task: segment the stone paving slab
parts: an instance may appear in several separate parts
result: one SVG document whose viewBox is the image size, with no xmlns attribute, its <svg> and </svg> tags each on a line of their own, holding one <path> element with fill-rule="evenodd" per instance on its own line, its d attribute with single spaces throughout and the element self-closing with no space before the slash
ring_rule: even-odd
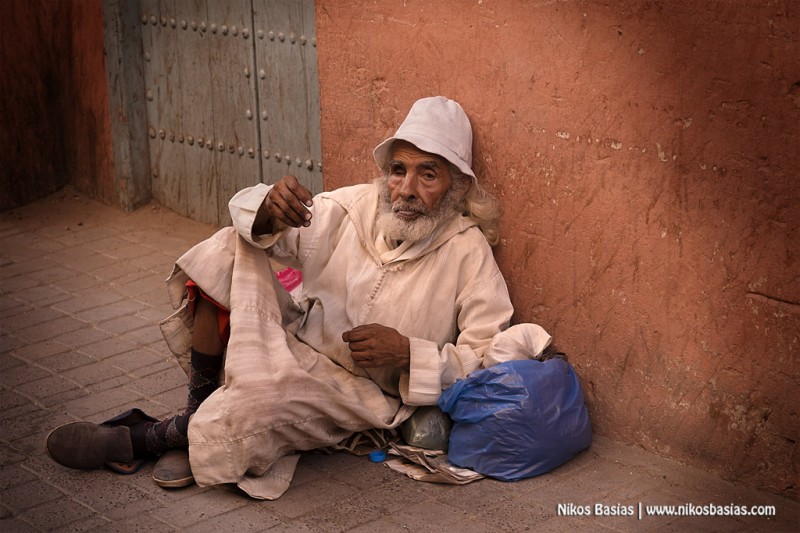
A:
<svg viewBox="0 0 800 533">
<path fill-rule="evenodd" d="M 591 448 L 554 472 L 509 484 L 488 479 L 462 487 L 419 483 L 364 458 L 343 454 L 304 454 L 290 490 L 276 502 L 253 501 L 234 487 L 189 488 L 169 491 L 156 487 L 149 476 L 152 465 L 129 477 L 105 471 L 78 472 L 57 466 L 46 455 L 43 444 L 47 433 L 57 425 L 78 420 L 101 421 L 135 405 L 154 415 L 163 417 L 184 407 L 186 378 L 162 342 L 156 322 L 171 312 L 163 282 L 175 258 L 215 229 L 184 218 L 154 204 L 126 214 L 65 189 L 43 200 L 0 215 L 0 523 L 0 531 L 181 531 L 359 532 L 458 531 L 799 531 L 799 503 L 720 480 L 710 474 L 598 436 Z M 646 505 L 689 505 L 775 506 L 775 516 L 646 516 Z"/>
</svg>

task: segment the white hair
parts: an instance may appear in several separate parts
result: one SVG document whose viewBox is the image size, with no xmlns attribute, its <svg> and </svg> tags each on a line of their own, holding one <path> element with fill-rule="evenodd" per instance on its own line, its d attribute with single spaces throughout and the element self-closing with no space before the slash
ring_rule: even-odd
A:
<svg viewBox="0 0 800 533">
<path fill-rule="evenodd" d="M 462 202 L 462 213 L 475 221 L 490 245 L 495 246 L 499 241 L 499 227 L 500 207 L 497 201 L 477 180 L 459 171 L 454 165 L 450 164 L 453 180 L 470 180 L 472 185 Z"/>
</svg>

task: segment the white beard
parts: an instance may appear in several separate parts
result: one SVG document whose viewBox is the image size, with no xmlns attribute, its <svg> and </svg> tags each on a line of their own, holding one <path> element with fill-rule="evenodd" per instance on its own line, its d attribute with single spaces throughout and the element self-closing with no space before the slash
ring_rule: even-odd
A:
<svg viewBox="0 0 800 533">
<path fill-rule="evenodd" d="M 429 217 L 421 217 L 413 221 L 405 221 L 400 219 L 392 212 L 379 211 L 376 221 L 377 227 L 387 238 L 401 242 L 415 242 L 431 235 L 438 226 L 440 221 L 438 219 Z"/>
<path fill-rule="evenodd" d="M 460 211 L 459 206 L 470 182 L 461 183 L 461 180 L 454 180 L 450 188 L 445 194 L 435 210 L 431 210 L 419 200 L 412 202 L 407 202 L 399 200 L 392 204 L 387 177 L 375 180 L 379 190 L 379 202 L 376 223 L 377 229 L 390 239 L 402 241 L 416 242 L 430 236 L 445 221 Z M 395 209 L 403 209 L 410 208 L 422 213 L 417 219 L 410 221 L 404 220 L 395 215 Z"/>
</svg>

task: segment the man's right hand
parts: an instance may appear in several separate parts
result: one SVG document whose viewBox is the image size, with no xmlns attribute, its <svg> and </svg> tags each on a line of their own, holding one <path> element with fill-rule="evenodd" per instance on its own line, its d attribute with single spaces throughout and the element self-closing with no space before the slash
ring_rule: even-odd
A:
<svg viewBox="0 0 800 533">
<path fill-rule="evenodd" d="M 295 176 L 287 175 L 280 179 L 269 192 L 258 212 L 254 226 L 254 232 L 260 234 L 272 233 L 285 226 L 298 227 L 311 225 L 311 214 L 307 208 L 312 206 L 312 193 L 299 182 Z"/>
</svg>

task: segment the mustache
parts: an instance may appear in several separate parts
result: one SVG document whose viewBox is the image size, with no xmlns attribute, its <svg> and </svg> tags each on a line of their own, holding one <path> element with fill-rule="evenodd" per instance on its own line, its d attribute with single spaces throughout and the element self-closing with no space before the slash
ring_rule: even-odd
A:
<svg viewBox="0 0 800 533">
<path fill-rule="evenodd" d="M 404 211 L 410 211 L 419 213 L 425 216 L 429 216 L 434 212 L 426 206 L 421 200 L 409 201 L 399 199 L 392 203 L 391 206 L 393 212 Z"/>
</svg>

